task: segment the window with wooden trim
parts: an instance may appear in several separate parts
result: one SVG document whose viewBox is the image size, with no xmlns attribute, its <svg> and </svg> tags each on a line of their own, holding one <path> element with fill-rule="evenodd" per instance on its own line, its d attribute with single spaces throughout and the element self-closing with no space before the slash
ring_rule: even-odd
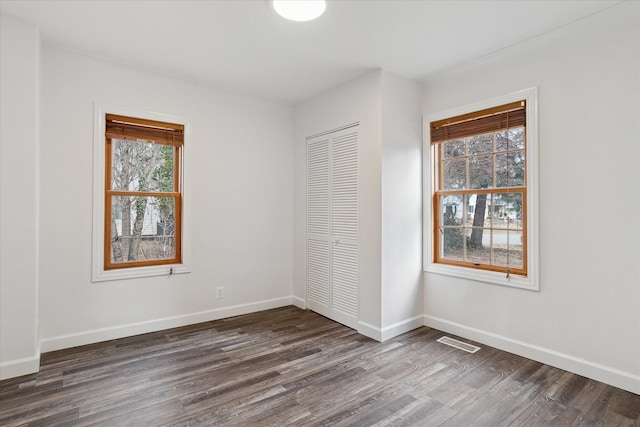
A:
<svg viewBox="0 0 640 427">
<path fill-rule="evenodd" d="M 110 114 L 106 114 L 105 123 L 104 259 L 104 270 L 171 264 L 182 263 L 182 180 L 181 161 L 184 142 L 184 125 Z"/>
<path fill-rule="evenodd" d="M 512 274 L 523 276 L 528 275 L 527 254 L 527 160 L 526 101 L 523 100 L 431 122 L 430 129 L 432 150 L 433 208 L 433 263 L 506 273 L 506 277 Z"/>
</svg>

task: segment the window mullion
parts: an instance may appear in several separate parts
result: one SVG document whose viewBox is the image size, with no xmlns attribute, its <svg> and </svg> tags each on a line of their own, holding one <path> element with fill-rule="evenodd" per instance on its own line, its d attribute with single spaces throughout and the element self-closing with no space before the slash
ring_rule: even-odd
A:
<svg viewBox="0 0 640 427">
<path fill-rule="evenodd" d="M 176 194 L 180 191 L 180 154 L 181 150 L 178 146 L 174 150 L 174 168 L 173 173 L 174 177 L 173 184 L 174 185 L 173 189 Z"/>
<path fill-rule="evenodd" d="M 439 166 L 438 173 L 438 190 L 441 190 L 440 191 L 444 189 L 444 179 L 443 175 L 444 167 L 444 161 L 443 146 L 444 145 L 440 144 L 437 146 L 438 158 L 438 162 Z"/>
<path fill-rule="evenodd" d="M 469 174 L 469 161 L 470 159 L 468 147 L 468 138 L 464 138 L 465 144 L 464 143 L 465 151 L 465 189 L 469 189 L 470 187 Z"/>
<path fill-rule="evenodd" d="M 493 257 L 494 248 L 493 241 L 494 234 L 493 231 L 493 220 L 494 200 L 494 194 L 493 192 L 489 194 L 490 205 L 489 206 L 489 220 L 490 218 L 489 231 L 490 234 L 489 239 L 489 262 L 491 265 L 495 265 Z M 495 170 L 495 163 L 494 168 Z M 484 222 L 483 225 L 484 228 Z"/>
<path fill-rule="evenodd" d="M 469 165 L 470 161 L 469 149 L 468 145 L 469 141 L 468 137 L 464 138 L 465 144 L 464 143 L 465 151 L 465 190 L 469 192 L 470 186 L 471 188 L 469 174 L 470 169 Z M 463 260 L 464 264 L 469 263 L 468 258 L 467 237 L 468 225 L 467 221 L 463 217 L 462 238 Z M 465 199 L 465 195 L 470 193 L 463 193 L 463 202 Z M 466 212 L 464 214 L 468 219 L 468 213 Z"/>
<path fill-rule="evenodd" d="M 497 178 L 496 157 L 496 132 L 493 132 L 492 135 L 492 172 L 493 188 L 497 188 Z"/>
</svg>

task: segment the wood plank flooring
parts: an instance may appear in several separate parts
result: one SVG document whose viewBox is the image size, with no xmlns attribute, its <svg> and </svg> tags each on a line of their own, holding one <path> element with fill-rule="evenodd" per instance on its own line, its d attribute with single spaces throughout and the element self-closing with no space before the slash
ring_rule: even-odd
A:
<svg viewBox="0 0 640 427">
<path fill-rule="evenodd" d="M 549 366 L 485 346 L 474 355 L 436 342 L 445 333 L 424 327 L 382 343 L 375 342 L 319 315 L 293 307 L 283 308 L 43 354 L 39 373 L 0 382 L 0 426 L 210 426 L 472 426 L 551 426 L 555 425 L 604 426 L 640 426 L 640 396 Z"/>
</svg>

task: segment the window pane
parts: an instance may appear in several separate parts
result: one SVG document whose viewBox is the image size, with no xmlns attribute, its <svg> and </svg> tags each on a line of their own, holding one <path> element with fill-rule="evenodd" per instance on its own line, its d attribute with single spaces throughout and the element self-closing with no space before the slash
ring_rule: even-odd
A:
<svg viewBox="0 0 640 427">
<path fill-rule="evenodd" d="M 473 136 L 468 138 L 468 147 L 469 155 L 486 154 L 492 152 L 493 144 L 492 138 L 492 134 L 485 134 L 483 135 L 479 135 Z"/>
<path fill-rule="evenodd" d="M 442 216 L 441 219 L 441 224 L 445 226 L 461 226 L 464 216 L 463 195 L 448 195 L 441 197 L 441 202 L 440 211 Z"/>
<path fill-rule="evenodd" d="M 139 191 L 174 192 L 174 169 L 175 147 L 167 145 L 151 144 L 144 141 L 134 141 L 113 139 L 112 144 L 111 175 L 112 179 L 111 186 L 112 190 Z"/>
<path fill-rule="evenodd" d="M 451 141 L 446 141 L 442 144 L 443 148 L 443 158 L 449 158 L 460 157 L 465 156 L 465 140 L 449 140 Z"/>
<path fill-rule="evenodd" d="M 489 188 L 493 188 L 493 163 L 491 154 L 486 156 L 475 156 L 469 158 L 469 184 L 471 189 Z"/>
<path fill-rule="evenodd" d="M 520 230 L 523 228 L 522 217 L 522 210 L 523 206 L 522 201 L 522 193 L 497 193 L 493 195 L 493 206 L 492 208 L 495 228 L 514 229 Z"/>
<path fill-rule="evenodd" d="M 464 189 L 466 185 L 466 174 L 465 159 L 460 159 L 456 160 L 448 160 L 443 162 L 443 182 L 444 190 L 451 190 Z"/>
<path fill-rule="evenodd" d="M 524 137 L 525 132 L 523 126 L 518 128 L 513 128 L 508 130 L 497 132 L 495 133 L 496 139 L 496 146 L 495 151 L 499 151 L 514 150 L 524 149 L 525 144 Z"/>
<path fill-rule="evenodd" d="M 508 149 L 508 137 L 506 129 L 505 131 L 500 131 L 495 133 L 495 150 L 496 152 L 509 150 Z"/>
<path fill-rule="evenodd" d="M 464 202 L 465 214 L 463 218 L 463 224 L 469 227 L 472 225 L 475 211 L 475 195 L 466 194 L 464 197 Z"/>
<path fill-rule="evenodd" d="M 441 242 L 440 253 L 443 258 L 462 261 L 464 259 L 463 254 L 463 233 L 462 228 L 456 228 L 440 228 L 441 238 Z"/>
<path fill-rule="evenodd" d="M 112 196 L 111 245 L 111 263 L 166 259 L 175 258 L 175 197 L 167 197 Z"/>
<path fill-rule="evenodd" d="M 467 249 L 467 261 L 474 263 L 486 264 L 490 264 L 491 248 L 491 230 L 482 228 L 473 228 L 468 231 L 468 238 L 466 239 Z"/>
<path fill-rule="evenodd" d="M 467 247 L 472 250 L 479 249 L 486 247 L 490 247 L 491 243 L 491 229 L 487 228 L 474 227 L 472 228 L 468 228 L 467 231 L 468 238 L 467 239 Z"/>
<path fill-rule="evenodd" d="M 525 171 L 524 154 L 524 150 L 518 150 L 496 155 L 496 187 L 524 186 L 524 177 Z"/>
<path fill-rule="evenodd" d="M 487 194 L 467 194 L 465 197 L 465 203 L 467 212 L 466 223 L 468 226 L 481 227 L 490 227 L 490 218 L 489 211 L 490 213 L 491 196 Z"/>
<path fill-rule="evenodd" d="M 522 268 L 523 265 L 522 260 L 523 247 L 522 238 L 522 231 L 493 230 L 493 262 L 495 265 L 506 266 L 517 268 Z"/>
<path fill-rule="evenodd" d="M 517 128 L 509 129 L 508 133 L 509 137 L 509 150 L 516 150 L 525 148 L 525 141 L 524 139 L 525 135 L 525 131 L 523 127 Z"/>
</svg>

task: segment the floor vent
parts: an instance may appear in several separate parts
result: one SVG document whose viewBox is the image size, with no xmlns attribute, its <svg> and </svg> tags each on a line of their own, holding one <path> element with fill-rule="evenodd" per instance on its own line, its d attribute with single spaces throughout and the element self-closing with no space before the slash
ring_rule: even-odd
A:
<svg viewBox="0 0 640 427">
<path fill-rule="evenodd" d="M 481 348 L 467 343 L 465 343 L 457 340 L 446 336 L 444 336 L 437 340 L 437 341 L 444 344 L 454 347 L 467 352 L 474 353 L 476 352 Z"/>
</svg>

